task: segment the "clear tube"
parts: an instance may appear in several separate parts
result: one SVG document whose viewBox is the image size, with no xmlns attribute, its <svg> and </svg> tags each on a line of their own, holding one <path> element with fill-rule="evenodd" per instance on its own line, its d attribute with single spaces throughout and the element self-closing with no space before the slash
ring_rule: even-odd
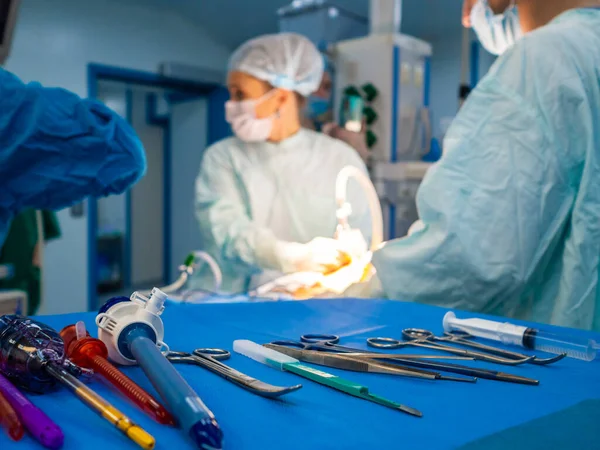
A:
<svg viewBox="0 0 600 450">
<path fill-rule="evenodd" d="M 541 351 L 556 354 L 565 354 L 569 357 L 590 362 L 595 359 L 598 351 L 598 344 L 594 341 L 589 339 L 571 336 L 566 334 L 553 333 L 527 327 L 476 318 L 466 319 L 458 319 L 453 312 L 448 312 L 443 318 L 443 325 L 446 332 L 456 331 L 465 332 L 474 336 Z"/>
<path fill-rule="evenodd" d="M 338 211 L 343 211 L 342 217 L 338 217 L 339 226 L 343 228 L 347 226 L 347 201 L 347 186 L 348 182 L 351 177 L 358 181 L 365 191 L 370 209 L 372 228 L 372 236 L 370 250 L 374 251 L 378 249 L 383 241 L 383 221 L 380 201 L 376 191 L 369 177 L 359 169 L 353 166 L 345 166 L 338 174 L 336 180 L 336 201 L 338 205 Z"/>
<path fill-rule="evenodd" d="M 595 341 L 583 338 L 579 338 L 572 336 L 561 336 L 540 330 L 529 329 L 524 338 L 524 347 L 533 349 L 550 353 L 559 354 L 566 353 L 568 357 L 579 359 L 585 361 L 593 361 L 597 355 L 596 345 Z"/>
</svg>

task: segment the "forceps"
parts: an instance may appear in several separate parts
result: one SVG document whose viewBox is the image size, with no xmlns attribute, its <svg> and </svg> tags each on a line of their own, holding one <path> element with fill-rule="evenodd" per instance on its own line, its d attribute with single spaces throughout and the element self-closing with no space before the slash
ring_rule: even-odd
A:
<svg viewBox="0 0 600 450">
<path fill-rule="evenodd" d="M 273 398 L 278 397 L 297 390 L 301 388 L 302 384 L 286 387 L 279 387 L 268 384 L 244 374 L 220 362 L 220 360 L 227 360 L 231 355 L 229 351 L 223 349 L 209 348 L 200 348 L 195 350 L 191 353 L 170 351 L 165 355 L 170 362 L 175 363 L 180 363 L 196 365 L 208 369 L 208 370 L 221 376 L 231 382 L 253 393 L 264 397 Z"/>
<path fill-rule="evenodd" d="M 386 354 L 375 352 L 363 352 L 367 357 L 384 361 L 393 364 L 399 363 L 410 366 L 458 374 L 485 379 L 531 385 L 538 385 L 540 381 L 528 378 L 491 370 L 475 368 L 455 364 L 432 361 L 425 361 L 404 359 L 404 355 L 391 354 L 394 358 L 389 358 L 390 354 Z M 303 347 L 306 349 L 315 350 L 325 349 L 325 351 L 332 351 L 340 353 L 347 356 L 355 352 L 362 352 L 362 350 L 337 345 L 334 343 L 339 342 L 339 336 L 323 334 L 306 334 L 301 337 L 301 341 L 312 345 Z M 472 357 L 467 358 L 461 357 L 448 357 L 458 359 L 467 359 L 472 360 Z M 404 343 L 400 342 L 400 344 L 410 344 Z"/>
<path fill-rule="evenodd" d="M 499 356 L 517 360 L 529 357 L 526 355 L 479 343 L 473 341 L 474 336 L 464 331 L 454 330 L 448 332 L 444 332 L 445 337 L 438 337 L 437 339 L 441 341 L 444 340 L 452 342 L 457 344 L 474 348 Z M 538 365 L 547 365 L 558 361 L 566 357 L 566 352 L 552 357 L 542 358 L 535 356 L 527 363 Z"/>
<path fill-rule="evenodd" d="M 400 361 L 404 360 L 421 359 L 467 360 L 473 360 L 473 357 L 461 356 L 418 355 L 414 354 L 399 355 L 397 354 L 386 354 L 355 348 L 338 345 L 339 340 L 339 336 L 330 334 L 305 334 L 300 337 L 301 345 L 304 350 L 310 350 L 337 353 L 343 353 L 349 356 L 360 358 L 385 358 L 396 359 Z M 278 341 L 278 343 L 285 342 L 290 346 L 294 346 L 298 347 L 299 342 L 291 341 Z"/>
<path fill-rule="evenodd" d="M 534 360 L 533 356 L 520 355 L 524 358 L 516 359 L 512 359 L 466 350 L 451 346 L 439 344 L 437 341 L 442 342 L 453 342 L 456 338 L 452 336 L 446 336 L 440 337 L 436 336 L 430 331 L 422 329 L 412 328 L 407 328 L 402 331 L 403 342 L 396 339 L 383 337 L 372 337 L 367 339 L 367 344 L 372 347 L 379 348 L 396 349 L 408 346 L 413 346 L 433 349 L 460 355 L 473 357 L 474 359 L 484 361 L 507 365 L 519 365 Z"/>
<path fill-rule="evenodd" d="M 432 380 L 441 380 L 476 383 L 477 379 L 472 377 L 449 377 L 436 372 L 426 371 L 378 361 L 373 358 L 359 358 L 353 355 L 361 355 L 356 353 L 330 353 L 322 351 L 306 350 L 309 345 L 301 342 L 287 341 L 275 341 L 269 344 L 265 344 L 264 347 L 274 350 L 301 361 L 338 369 L 360 372 L 387 374 L 397 375 Z"/>
</svg>

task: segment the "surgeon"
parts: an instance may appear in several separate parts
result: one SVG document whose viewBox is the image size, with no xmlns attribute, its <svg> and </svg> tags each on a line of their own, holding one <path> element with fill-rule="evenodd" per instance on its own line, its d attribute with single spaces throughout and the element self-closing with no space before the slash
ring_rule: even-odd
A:
<svg viewBox="0 0 600 450">
<path fill-rule="evenodd" d="M 104 196 L 121 193 L 143 176 L 146 166 L 144 149 L 132 128 L 118 115 L 98 102 L 82 99 L 68 91 L 56 88 L 46 88 L 36 83 L 25 84 L 12 74 L 0 68 L 0 249 L 4 241 L 12 218 L 26 208 L 53 210 L 67 207 L 89 196 Z"/>
<path fill-rule="evenodd" d="M 427 174 L 418 192 L 417 201 L 420 220 L 406 238 L 391 241 L 374 254 L 373 259 L 381 286 L 387 297 L 586 329 L 600 330 L 600 293 L 598 281 L 600 262 L 600 2 L 577 0 L 479 0 L 465 5 L 465 23 L 473 28 L 485 49 L 500 56 L 487 75 L 472 92 L 449 130 L 444 142 L 444 156 Z"/>
<path fill-rule="evenodd" d="M 335 180 L 338 173 L 344 166 L 354 166 L 366 173 L 364 164 L 354 150 L 346 144 L 321 133 L 301 128 L 300 123 L 306 97 L 319 88 L 323 73 L 323 60 L 317 49 L 308 39 L 296 34 L 283 33 L 263 36 L 246 42 L 232 56 L 229 63 L 228 84 L 230 99 L 226 104 L 226 118 L 236 136 L 220 141 L 206 150 L 196 185 L 196 210 L 205 250 L 216 259 L 223 273 L 222 291 L 243 292 L 284 274 L 307 271 L 326 272 L 334 270 L 342 264 L 348 251 L 341 242 L 333 239 L 336 228 Z M 369 212 L 365 195 L 358 189 L 352 194 L 353 226 L 361 230 L 366 238 L 370 235 Z M 212 285 L 208 273 L 203 273 L 191 284 L 205 288 Z"/>
<path fill-rule="evenodd" d="M 328 57 L 323 54 L 325 68 L 321 82 L 317 90 L 307 98 L 305 112 L 302 123 L 307 128 L 320 131 L 334 138 L 342 141 L 353 147 L 366 164 L 368 163 L 371 155 L 367 145 L 366 130 L 366 126 L 363 126 L 361 131 L 357 132 L 348 130 L 335 123 L 333 115 L 333 67 Z"/>
</svg>

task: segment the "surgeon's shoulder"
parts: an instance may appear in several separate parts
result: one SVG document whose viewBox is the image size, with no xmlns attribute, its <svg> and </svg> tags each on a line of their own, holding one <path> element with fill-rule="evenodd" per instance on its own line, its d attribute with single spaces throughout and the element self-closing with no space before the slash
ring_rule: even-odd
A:
<svg viewBox="0 0 600 450">
<path fill-rule="evenodd" d="M 306 130 L 312 137 L 315 141 L 315 147 L 319 149 L 320 152 L 329 156 L 333 160 L 337 161 L 341 166 L 350 165 L 357 167 L 366 171 L 366 167 L 361 157 L 355 149 L 344 141 L 332 137 L 323 133 L 317 132 L 310 130 Z"/>
<path fill-rule="evenodd" d="M 213 144 L 206 149 L 203 156 L 203 165 L 204 167 L 207 163 L 228 166 L 236 154 L 242 151 L 239 138 L 234 137 L 228 137 Z"/>
<path fill-rule="evenodd" d="M 508 90 L 514 91 L 524 99 L 544 100 L 544 97 L 556 97 L 556 89 L 571 84 L 574 78 L 580 79 L 585 74 L 597 68 L 599 61 L 597 49 L 600 48 L 600 13 L 594 20 L 575 11 L 571 11 L 547 25 L 524 36 L 511 48 L 506 53 L 499 57 L 485 78 L 500 84 Z"/>
</svg>

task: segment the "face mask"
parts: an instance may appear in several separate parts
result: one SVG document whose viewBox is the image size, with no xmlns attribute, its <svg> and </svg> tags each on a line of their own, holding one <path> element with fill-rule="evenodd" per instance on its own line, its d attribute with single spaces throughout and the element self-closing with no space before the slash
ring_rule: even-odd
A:
<svg viewBox="0 0 600 450">
<path fill-rule="evenodd" d="M 246 142 L 262 142 L 268 139 L 272 131 L 275 115 L 265 118 L 260 119 L 256 117 L 256 106 L 270 96 L 273 91 L 271 91 L 257 99 L 253 99 L 241 101 L 227 101 L 225 105 L 226 120 L 232 127 L 233 131 L 238 138 Z"/>
<path fill-rule="evenodd" d="M 330 110 L 330 100 L 321 97 L 309 96 L 307 102 L 307 116 L 314 120 L 319 118 L 325 114 Z"/>
<path fill-rule="evenodd" d="M 520 25 L 518 13 L 514 0 L 504 13 L 500 14 L 495 14 L 490 7 L 487 0 L 479 0 L 472 9 L 470 18 L 472 26 L 480 42 L 485 49 L 491 53 L 497 55 L 501 55 L 517 41 L 523 35 Z"/>
</svg>

